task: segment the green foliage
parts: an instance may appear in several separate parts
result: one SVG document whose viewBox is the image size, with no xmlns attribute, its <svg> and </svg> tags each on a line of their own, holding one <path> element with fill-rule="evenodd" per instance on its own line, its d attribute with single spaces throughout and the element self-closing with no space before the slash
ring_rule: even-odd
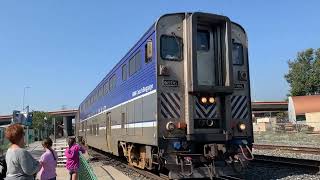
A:
<svg viewBox="0 0 320 180">
<path fill-rule="evenodd" d="M 52 119 L 47 112 L 39 111 L 34 111 L 33 113 L 32 126 L 30 126 L 36 130 L 41 130 L 48 127 L 47 125 L 51 125 L 52 123 Z"/>
<path fill-rule="evenodd" d="M 285 76 L 285 78 L 290 85 L 290 96 L 297 96 L 310 95 L 319 94 L 320 92 L 320 48 L 316 50 L 310 48 L 298 53 L 296 59 L 288 61 L 289 68 L 289 72 Z"/>
</svg>

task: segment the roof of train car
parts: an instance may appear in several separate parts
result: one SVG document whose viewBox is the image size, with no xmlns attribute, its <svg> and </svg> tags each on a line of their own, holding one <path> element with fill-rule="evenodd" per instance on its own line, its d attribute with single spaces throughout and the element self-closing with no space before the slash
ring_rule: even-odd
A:
<svg viewBox="0 0 320 180">
<path fill-rule="evenodd" d="M 115 70 L 119 68 L 119 67 L 126 59 L 132 55 L 133 55 L 133 51 L 138 47 L 140 47 L 145 38 L 149 37 L 155 30 L 157 22 L 161 17 L 173 14 L 188 14 L 197 13 L 195 12 L 179 12 L 177 13 L 170 13 L 162 15 L 156 22 L 151 25 L 151 26 L 139 39 L 128 51 L 121 59 L 121 60 L 116 63 L 116 64 L 106 75 L 99 83 L 84 99 L 80 104 L 80 106 L 103 84 L 112 76 Z M 233 22 L 231 22 L 237 25 L 245 32 L 243 27 L 237 23 Z"/>
<path fill-rule="evenodd" d="M 141 46 L 141 45 L 144 40 L 145 39 L 152 35 L 152 34 L 155 30 L 155 23 L 153 23 L 151 27 L 144 33 L 134 45 L 125 55 L 121 60 L 116 63 L 116 64 L 107 74 L 99 83 L 84 99 L 81 103 L 80 106 L 84 103 L 83 102 L 87 100 L 93 93 L 113 75 L 114 71 L 118 69 L 120 65 L 122 65 L 124 61 L 126 61 L 128 57 L 132 56 L 133 55 L 133 51 L 137 48 Z"/>
<path fill-rule="evenodd" d="M 140 46 L 144 39 L 144 38 L 148 37 L 155 31 L 156 25 L 158 21 L 161 17 L 166 16 L 172 14 L 183 14 L 188 13 L 190 14 L 192 12 L 180 12 L 178 13 L 171 13 L 165 14 L 158 18 L 156 22 L 153 23 L 150 27 L 139 39 L 128 51 L 121 59 L 107 74 L 99 83 L 84 99 L 81 103 L 80 106 L 94 93 L 94 91 L 98 89 L 101 85 L 102 84 L 106 82 L 108 78 L 112 77 L 111 76 L 114 72 L 125 60 L 132 55 L 132 51 L 136 48 Z M 151 34 L 148 36 L 149 32 Z"/>
</svg>

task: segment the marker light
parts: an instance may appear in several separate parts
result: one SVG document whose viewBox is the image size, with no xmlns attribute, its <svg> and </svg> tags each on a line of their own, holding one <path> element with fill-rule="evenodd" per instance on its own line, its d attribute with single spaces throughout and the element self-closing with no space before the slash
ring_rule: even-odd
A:
<svg viewBox="0 0 320 180">
<path fill-rule="evenodd" d="M 170 122 L 167 123 L 166 128 L 168 131 L 173 131 L 175 128 L 175 124 L 174 123 L 170 121 Z"/>
<path fill-rule="evenodd" d="M 246 129 L 246 125 L 242 123 L 240 123 L 238 127 L 239 127 L 239 130 L 244 131 Z"/>
<path fill-rule="evenodd" d="M 212 97 L 210 97 L 209 100 L 209 102 L 213 104 L 215 101 L 216 100 Z"/>
<path fill-rule="evenodd" d="M 201 101 L 203 104 L 207 103 L 207 98 L 206 97 L 202 97 L 201 100 Z"/>
</svg>

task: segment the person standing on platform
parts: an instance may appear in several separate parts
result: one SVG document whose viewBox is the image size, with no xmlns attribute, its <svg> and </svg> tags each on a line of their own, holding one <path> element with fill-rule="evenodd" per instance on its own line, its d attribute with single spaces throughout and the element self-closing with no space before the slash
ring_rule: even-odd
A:
<svg viewBox="0 0 320 180">
<path fill-rule="evenodd" d="M 41 169 L 40 170 L 38 174 L 39 179 L 42 180 L 56 180 L 56 176 L 57 176 L 56 172 L 57 162 L 57 154 L 52 148 L 53 143 L 51 139 L 49 138 L 45 138 L 42 143 L 42 145 L 45 149 L 46 150 L 42 155 L 40 158 Z"/>
<path fill-rule="evenodd" d="M 8 180 L 32 180 L 34 179 L 34 175 L 39 171 L 40 167 L 40 165 L 38 161 L 36 161 L 28 151 L 24 149 L 25 142 L 24 141 L 24 128 L 19 124 L 14 124 L 7 127 L 5 132 L 5 136 L 11 143 L 10 147 L 9 148 L 6 153 L 7 174 L 5 179 Z"/>
<path fill-rule="evenodd" d="M 80 166 L 79 159 L 79 152 L 85 153 L 85 149 L 83 147 L 76 143 L 75 137 L 71 137 L 68 139 L 68 143 L 69 147 L 65 150 L 65 155 L 67 159 L 66 166 L 66 167 L 69 172 L 70 176 L 70 180 L 77 180 L 78 176 L 79 164 Z"/>
</svg>

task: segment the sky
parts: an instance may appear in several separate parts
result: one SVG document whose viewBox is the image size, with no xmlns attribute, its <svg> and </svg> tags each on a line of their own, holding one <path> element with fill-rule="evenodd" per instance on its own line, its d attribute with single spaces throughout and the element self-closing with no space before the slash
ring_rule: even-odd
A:
<svg viewBox="0 0 320 180">
<path fill-rule="evenodd" d="M 77 108 L 81 102 L 156 20 L 160 16 L 166 13 L 199 11 L 224 15 L 243 26 L 248 34 L 252 101 L 279 101 L 285 99 L 289 89 L 283 75 L 288 72 L 287 60 L 294 59 L 298 52 L 308 48 L 320 48 L 320 32 L 319 13 L 320 1 L 314 0 L 305 1 L 283 0 L 254 1 L 224 0 L 193 0 L 176 1 L 170 0 L 144 0 L 128 1 L 94 0 L 90 1 L 78 0 L 31 0 L 27 1 L 9 0 L 0 1 L 0 115 L 11 114 L 13 110 L 21 110 L 23 101 L 24 87 L 32 87 L 25 90 L 25 104 L 30 106 L 31 110 L 41 110 L 45 111 L 58 110 L 62 108 Z"/>
</svg>

